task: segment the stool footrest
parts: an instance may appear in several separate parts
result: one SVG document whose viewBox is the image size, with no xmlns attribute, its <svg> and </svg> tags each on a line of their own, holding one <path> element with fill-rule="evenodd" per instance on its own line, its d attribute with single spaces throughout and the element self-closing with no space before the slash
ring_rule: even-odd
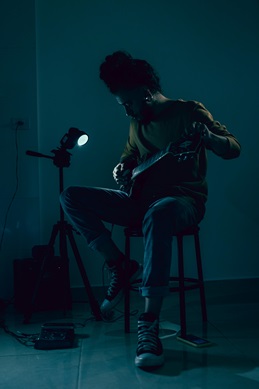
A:
<svg viewBox="0 0 259 389">
<path fill-rule="evenodd" d="M 198 289 L 202 287 L 203 287 L 203 283 L 199 281 L 200 280 L 196 278 L 186 277 L 184 279 L 184 290 L 189 290 Z M 179 281 L 179 277 L 170 277 L 170 281 L 169 288 L 170 292 L 180 291 L 180 286 L 172 286 L 173 281 L 174 282 L 179 284 L 180 280 Z M 131 281 L 130 290 L 133 291 L 138 292 L 142 282 L 142 279 L 137 279 L 132 282 Z M 191 285 L 186 285 L 189 283 Z"/>
<path fill-rule="evenodd" d="M 184 290 L 188 290 L 199 289 L 202 287 L 203 287 L 203 282 L 201 282 L 198 278 L 184 277 L 183 284 L 184 282 Z M 180 286 L 174 286 L 170 285 L 171 284 L 174 282 L 179 284 L 180 282 L 180 281 L 179 277 L 170 277 L 170 281 L 169 287 L 170 292 L 178 291 L 180 290 Z"/>
</svg>

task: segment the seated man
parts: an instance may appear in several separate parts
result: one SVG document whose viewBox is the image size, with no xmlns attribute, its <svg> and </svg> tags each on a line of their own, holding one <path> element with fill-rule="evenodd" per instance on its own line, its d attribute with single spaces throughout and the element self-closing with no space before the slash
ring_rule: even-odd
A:
<svg viewBox="0 0 259 389">
<path fill-rule="evenodd" d="M 102 255 L 111 272 L 111 279 L 105 299 L 100 307 L 104 315 L 116 306 L 122 295 L 125 277 L 124 270 L 124 256 L 112 239 L 103 222 L 124 226 L 142 225 L 144 240 L 144 254 L 141 293 L 145 300 L 144 309 L 138 320 L 138 343 L 135 363 L 137 367 L 160 366 L 164 361 L 163 349 L 159 336 L 159 316 L 164 298 L 169 292 L 169 283 L 172 247 L 172 235 L 188 227 L 199 223 L 204 217 L 207 198 L 206 165 L 206 149 L 211 150 L 220 157 L 227 159 L 238 157 L 240 153 L 240 145 L 234 136 L 227 130 L 225 126 L 214 120 L 209 111 L 200 103 L 195 101 L 173 100 L 162 95 L 159 77 L 151 65 L 144 60 L 134 58 L 126 52 L 118 51 L 106 57 L 100 68 L 100 77 L 105 83 L 120 105 L 125 108 L 127 116 L 131 116 L 128 138 L 118 164 L 112 173 L 116 182 L 121 187 L 117 190 L 94 187 L 69 187 L 61 195 L 61 204 L 70 221 L 85 238 L 88 246 Z M 193 149 L 192 158 L 188 158 L 188 150 L 178 162 L 177 147 L 173 147 L 169 156 L 156 159 L 151 163 L 150 155 L 160 155 L 171 144 L 181 146 L 180 150 L 185 151 L 192 147 L 192 140 L 198 136 L 199 141 Z M 142 267 L 135 261 L 131 260 L 128 277 L 132 280 L 139 276 Z M 138 175 L 134 173 L 138 165 Z"/>
</svg>

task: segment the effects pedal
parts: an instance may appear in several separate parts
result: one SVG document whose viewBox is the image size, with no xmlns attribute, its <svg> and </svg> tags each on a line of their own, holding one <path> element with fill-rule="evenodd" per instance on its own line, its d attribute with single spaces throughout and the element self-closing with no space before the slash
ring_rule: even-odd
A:
<svg viewBox="0 0 259 389">
<path fill-rule="evenodd" d="M 47 350 L 69 348 L 73 347 L 75 334 L 74 333 L 74 323 L 46 323 L 42 325 L 40 334 L 38 338 L 35 343 L 34 348 L 37 349 Z"/>
</svg>

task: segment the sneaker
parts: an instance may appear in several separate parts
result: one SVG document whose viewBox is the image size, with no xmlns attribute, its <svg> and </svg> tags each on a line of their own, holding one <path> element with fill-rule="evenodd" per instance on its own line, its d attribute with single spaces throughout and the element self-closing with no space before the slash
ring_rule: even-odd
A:
<svg viewBox="0 0 259 389">
<path fill-rule="evenodd" d="M 111 310 L 119 303 L 123 296 L 124 282 L 125 277 L 124 270 L 122 264 L 119 265 L 115 264 L 115 265 L 108 267 L 111 275 L 111 280 L 108 288 L 106 294 L 105 298 L 100 308 L 101 312 L 105 314 Z M 130 282 L 132 282 L 139 278 L 141 278 L 143 269 L 141 265 L 136 261 L 130 259 Z"/>
<path fill-rule="evenodd" d="M 156 367 L 161 366 L 164 362 L 163 347 L 160 339 L 159 338 L 159 321 L 157 317 L 151 313 L 144 313 L 139 317 L 138 324 L 138 343 L 135 361 L 135 366 L 144 368 L 151 367 Z"/>
</svg>

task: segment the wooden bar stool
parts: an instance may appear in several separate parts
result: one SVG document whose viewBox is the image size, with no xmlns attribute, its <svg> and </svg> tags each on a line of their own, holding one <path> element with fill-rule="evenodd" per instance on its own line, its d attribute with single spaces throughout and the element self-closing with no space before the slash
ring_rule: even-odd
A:
<svg viewBox="0 0 259 389">
<path fill-rule="evenodd" d="M 207 322 L 207 314 L 205 294 L 200 245 L 199 236 L 200 227 L 196 225 L 185 230 L 173 236 L 177 238 L 178 266 L 178 276 L 174 277 L 170 277 L 170 292 L 179 292 L 180 319 L 181 333 L 182 338 L 186 335 L 186 313 L 185 292 L 194 289 L 199 289 L 202 318 L 203 322 Z M 183 242 L 185 236 L 193 236 L 194 240 L 195 253 L 197 269 L 197 278 L 185 277 L 184 260 L 184 255 Z M 130 255 L 130 248 L 131 238 L 141 238 L 143 235 L 141 228 L 136 228 L 128 227 L 124 229 L 125 241 L 126 272 L 129 265 Z M 133 283 L 130 285 L 128 280 L 125 286 L 125 302 L 124 300 L 125 309 L 124 324 L 126 333 L 130 333 L 130 291 L 133 290 L 137 291 L 136 284 Z M 135 283 L 139 283 L 141 281 L 136 279 Z"/>
</svg>

